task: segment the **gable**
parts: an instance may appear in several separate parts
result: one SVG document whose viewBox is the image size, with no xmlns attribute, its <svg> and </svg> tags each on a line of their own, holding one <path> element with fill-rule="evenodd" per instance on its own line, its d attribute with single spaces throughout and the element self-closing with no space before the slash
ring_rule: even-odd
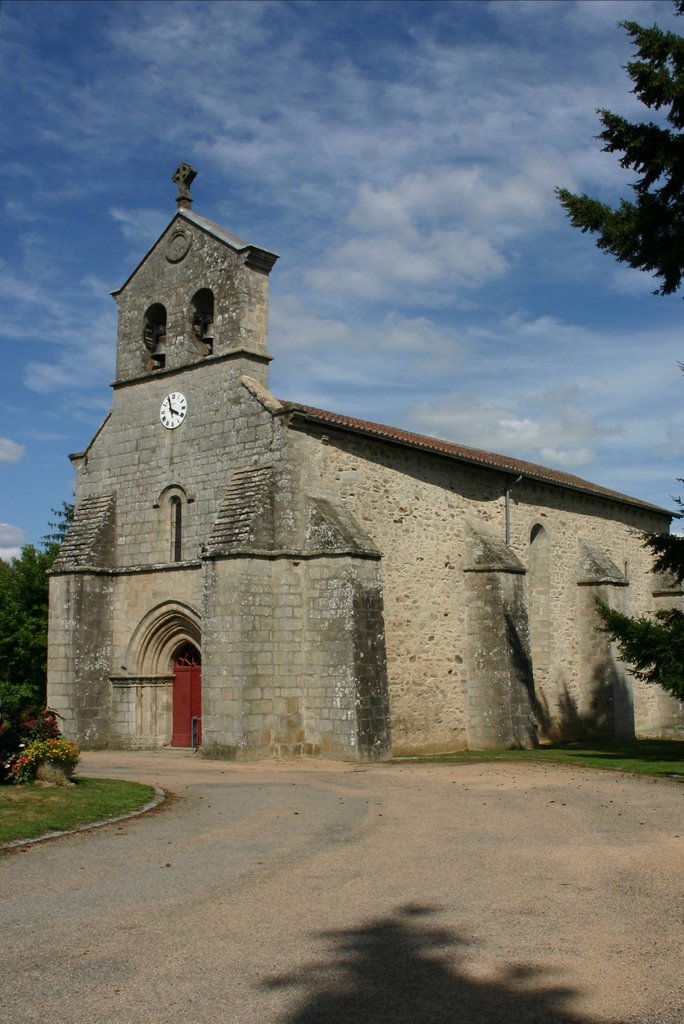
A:
<svg viewBox="0 0 684 1024">
<path fill-rule="evenodd" d="M 229 253 L 242 255 L 247 265 L 268 274 L 279 257 L 275 254 L 246 242 L 233 235 L 214 222 L 200 216 L 187 209 L 182 209 L 177 212 L 166 228 L 119 288 L 111 294 L 117 299 L 125 291 L 150 260 L 158 261 L 160 250 L 164 251 L 168 262 L 173 264 L 181 262 L 192 245 L 193 233 L 191 229 L 195 228 L 217 243 L 217 249 L 223 248 Z"/>
</svg>

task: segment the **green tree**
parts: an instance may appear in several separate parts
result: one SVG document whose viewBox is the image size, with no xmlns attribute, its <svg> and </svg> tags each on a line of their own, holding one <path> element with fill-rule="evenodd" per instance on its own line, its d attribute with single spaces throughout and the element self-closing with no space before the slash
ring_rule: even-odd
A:
<svg viewBox="0 0 684 1024">
<path fill-rule="evenodd" d="M 646 29 L 631 20 L 621 23 L 636 45 L 636 59 L 627 64 L 626 70 L 634 85 L 633 92 L 648 109 L 662 112 L 670 128 L 650 122 L 633 123 L 605 109 L 597 110 L 603 129 L 598 136 L 606 152 L 617 153 L 622 167 L 640 175 L 632 186 L 634 201 L 621 200 L 616 208 L 586 195 L 577 195 L 559 187 L 556 192 L 573 225 L 583 231 L 598 234 L 597 246 L 632 267 L 653 273 L 662 282 L 656 292 L 666 296 L 680 289 L 684 272 L 684 99 L 684 37 L 660 30 L 656 25 Z M 684 14 L 684 0 L 677 0 L 674 6 L 678 14 Z"/>
<path fill-rule="evenodd" d="M 73 506 L 65 502 L 61 510 L 53 510 L 56 520 L 49 524 L 52 532 L 43 539 L 42 549 L 29 544 L 22 548 L 19 556 L 7 562 L 0 559 L 0 705 L 5 713 L 44 705 L 46 698 L 46 680 L 49 570 L 53 563 L 73 517 Z"/>
<path fill-rule="evenodd" d="M 598 603 L 604 624 L 603 629 L 618 645 L 621 655 L 629 664 L 637 677 L 647 682 L 660 684 L 663 688 L 679 699 L 684 699 L 684 613 L 677 609 L 659 611 L 652 618 L 644 617 L 632 618 L 612 610 L 603 602 Z M 648 535 L 644 543 L 656 554 L 654 565 L 656 571 L 668 573 L 679 583 L 684 582 L 684 537 L 668 535 Z"/>
<path fill-rule="evenodd" d="M 42 542 L 45 547 L 49 547 L 52 544 L 56 544 L 58 549 L 63 542 L 73 522 L 75 503 L 63 502 L 61 509 L 51 509 L 55 519 L 48 522 L 49 532 L 43 536 Z"/>
<path fill-rule="evenodd" d="M 634 124 L 604 109 L 597 111 L 604 130 L 598 136 L 607 152 L 618 153 L 621 167 L 637 171 L 638 178 L 632 185 L 634 201 L 620 200 L 618 207 L 563 189 L 555 190 L 574 227 L 597 234 L 597 246 L 628 265 L 654 274 L 661 282 L 656 294 L 669 295 L 681 288 L 684 266 L 684 37 L 628 21 L 621 23 L 636 45 L 636 57 L 626 68 L 636 96 L 647 108 L 664 113 L 668 127 L 651 122 Z M 605 632 L 617 643 L 622 656 L 641 680 L 656 683 L 680 699 L 684 698 L 684 613 L 678 610 L 660 611 L 650 618 L 630 618 L 600 604 Z M 655 555 L 654 570 L 671 574 L 678 583 L 684 582 L 684 538 L 670 535 L 647 535 L 645 543 Z M 678 15 L 684 15 L 684 0 L 677 0 L 674 5 Z"/>
</svg>

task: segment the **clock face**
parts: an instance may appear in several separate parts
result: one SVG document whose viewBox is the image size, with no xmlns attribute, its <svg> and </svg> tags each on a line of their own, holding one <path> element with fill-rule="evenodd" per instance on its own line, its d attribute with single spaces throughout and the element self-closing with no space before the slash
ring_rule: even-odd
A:
<svg viewBox="0 0 684 1024">
<path fill-rule="evenodd" d="M 179 392 L 174 392 L 165 397 L 161 404 L 160 413 L 160 419 L 163 426 L 168 429 L 176 429 L 183 421 L 187 412 L 187 401 L 184 395 Z"/>
</svg>

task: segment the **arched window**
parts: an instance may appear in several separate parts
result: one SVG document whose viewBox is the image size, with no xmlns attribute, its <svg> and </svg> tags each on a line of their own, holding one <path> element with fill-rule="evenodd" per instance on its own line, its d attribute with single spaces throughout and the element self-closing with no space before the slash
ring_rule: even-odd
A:
<svg viewBox="0 0 684 1024">
<path fill-rule="evenodd" d="M 195 645 L 189 642 L 185 642 L 179 649 L 176 654 L 174 660 L 174 665 L 185 667 L 201 667 L 201 655 Z"/>
<path fill-rule="evenodd" d="M 188 540 L 188 526 L 192 527 L 192 519 L 188 512 L 189 507 L 195 500 L 194 495 L 188 494 L 180 484 L 175 483 L 166 486 L 152 505 L 158 510 L 157 531 L 158 544 L 156 551 L 155 560 L 159 561 L 178 562 L 188 558 L 188 553 L 194 542 Z"/>
<path fill-rule="evenodd" d="M 195 338 L 205 346 L 206 350 L 205 354 L 210 356 L 213 352 L 214 336 L 213 326 L 214 322 L 214 297 L 212 291 L 206 287 L 196 292 L 191 301 L 191 312 L 192 328 Z"/>
<path fill-rule="evenodd" d="M 170 561 L 182 561 L 182 505 L 180 497 L 173 495 L 170 500 L 170 509 L 171 521 L 170 526 L 171 546 Z"/>
<path fill-rule="evenodd" d="M 160 303 L 155 303 L 145 312 L 143 327 L 143 340 L 150 357 L 152 368 L 157 369 L 163 369 L 166 361 L 166 349 L 167 315 L 165 307 Z"/>
</svg>

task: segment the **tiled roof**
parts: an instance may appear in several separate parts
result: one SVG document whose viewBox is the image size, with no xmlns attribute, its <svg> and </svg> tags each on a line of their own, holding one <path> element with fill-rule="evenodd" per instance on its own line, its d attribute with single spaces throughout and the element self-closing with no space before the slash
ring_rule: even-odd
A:
<svg viewBox="0 0 684 1024">
<path fill-rule="evenodd" d="M 307 421 L 323 424 L 444 456 L 469 464 L 496 470 L 509 474 L 593 495 L 624 504 L 660 513 L 672 517 L 676 513 L 595 484 L 576 476 L 511 457 L 492 453 L 428 436 L 413 433 L 398 428 L 358 419 L 296 403 L 283 402 L 283 410 Z"/>
</svg>

